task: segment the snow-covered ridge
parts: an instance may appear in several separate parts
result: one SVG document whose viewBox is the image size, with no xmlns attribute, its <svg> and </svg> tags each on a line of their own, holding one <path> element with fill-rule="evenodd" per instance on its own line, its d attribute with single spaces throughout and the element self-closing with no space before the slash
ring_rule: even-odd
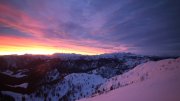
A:
<svg viewBox="0 0 180 101">
<path fill-rule="evenodd" d="M 169 59 L 161 60 L 156 62 L 152 61 L 142 64 L 141 64 L 137 66 L 133 69 L 121 75 L 116 76 L 111 78 L 106 81 L 106 83 L 105 83 L 99 87 L 99 92 L 103 93 L 103 92 L 115 89 L 116 88 L 128 85 L 134 83 L 146 80 L 146 79 L 156 77 L 156 75 L 161 75 L 161 73 L 171 70 L 173 70 L 179 68 L 180 68 L 180 58 L 176 59 Z"/>
<path fill-rule="evenodd" d="M 150 62 L 139 65 L 132 70 L 122 75 L 117 76 L 107 80 L 99 89 L 100 90 L 104 89 L 102 90 L 105 92 L 114 89 L 116 90 L 114 90 L 105 94 L 98 95 L 100 94 L 100 93 L 96 96 L 92 98 L 87 98 L 80 100 L 83 101 L 119 101 L 120 99 L 124 101 L 151 101 L 171 101 L 169 100 L 175 101 L 179 101 L 180 99 L 179 93 L 180 93 L 179 89 L 180 79 L 180 58 L 176 58 L 178 59 L 168 59 L 155 62 L 152 61 Z"/>
</svg>

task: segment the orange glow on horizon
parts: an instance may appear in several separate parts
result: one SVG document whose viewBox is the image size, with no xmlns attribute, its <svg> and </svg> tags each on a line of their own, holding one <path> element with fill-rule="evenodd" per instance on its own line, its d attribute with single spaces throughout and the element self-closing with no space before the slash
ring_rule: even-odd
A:
<svg viewBox="0 0 180 101">
<path fill-rule="evenodd" d="M 0 47 L 0 55 L 5 55 L 18 54 L 16 55 L 30 54 L 49 55 L 56 53 L 74 53 L 79 54 L 90 55 L 94 55 L 96 54 L 89 53 L 78 51 L 65 50 L 63 49 L 61 50 L 49 47 L 44 47 L 40 46 L 36 47 L 38 46 L 30 47 L 23 47 L 7 46 L 3 46 L 5 47 Z"/>
<path fill-rule="evenodd" d="M 19 55 L 28 54 L 33 54 L 50 55 L 56 53 L 73 53 L 87 55 L 93 55 L 102 54 L 103 51 L 96 49 L 87 47 L 83 47 L 74 45 L 70 45 L 67 47 L 71 47 L 72 48 L 63 47 L 63 45 L 65 46 L 70 43 L 66 43 L 62 44 L 61 43 L 62 47 L 53 47 L 52 44 L 55 44 L 54 41 L 52 43 L 48 42 L 44 42 L 36 40 L 29 39 L 16 37 L 0 37 L 1 41 L 0 42 L 0 55 L 8 55 L 15 54 Z"/>
</svg>

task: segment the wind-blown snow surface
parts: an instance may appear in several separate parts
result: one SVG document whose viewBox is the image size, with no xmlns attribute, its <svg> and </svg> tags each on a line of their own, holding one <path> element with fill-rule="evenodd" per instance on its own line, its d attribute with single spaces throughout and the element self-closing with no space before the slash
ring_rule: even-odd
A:
<svg viewBox="0 0 180 101">
<path fill-rule="evenodd" d="M 118 87 L 120 87 L 108 93 L 97 96 L 92 98 L 88 98 L 80 100 L 81 101 L 121 101 L 119 100 L 126 101 L 180 101 L 180 58 L 177 59 L 169 59 L 163 60 L 156 62 L 150 62 L 143 64 L 140 65 L 136 67 L 132 70 L 122 75 L 114 77 L 106 81 L 106 83 L 102 85 L 99 89 L 101 91 L 108 91 Z M 126 86 L 124 87 L 121 86 Z"/>
</svg>

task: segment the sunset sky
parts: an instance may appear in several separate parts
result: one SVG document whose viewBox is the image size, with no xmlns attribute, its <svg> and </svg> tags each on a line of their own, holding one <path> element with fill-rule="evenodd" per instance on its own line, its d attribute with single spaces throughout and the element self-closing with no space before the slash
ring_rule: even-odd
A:
<svg viewBox="0 0 180 101">
<path fill-rule="evenodd" d="M 130 52 L 139 54 L 154 55 L 180 55 L 180 0 L 0 0 L 0 55 L 15 54 L 23 54 L 27 53 L 32 54 L 40 54 L 67 53 L 89 54 L 89 55 L 106 53 L 117 52 Z"/>
</svg>

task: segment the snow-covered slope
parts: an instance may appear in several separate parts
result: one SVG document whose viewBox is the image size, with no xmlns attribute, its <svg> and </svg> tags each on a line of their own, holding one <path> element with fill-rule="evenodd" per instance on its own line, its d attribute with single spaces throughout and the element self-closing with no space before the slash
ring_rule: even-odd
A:
<svg viewBox="0 0 180 101">
<path fill-rule="evenodd" d="M 117 89 L 105 94 L 100 95 L 92 98 L 83 99 L 80 101 L 120 101 L 118 100 L 127 101 L 180 101 L 180 58 L 176 59 L 169 59 L 163 60 L 156 62 L 150 62 L 143 64 L 140 65 L 136 67 L 132 70 L 122 75 L 114 77 L 106 81 L 106 83 L 104 84 L 99 88 L 100 92 L 104 91 L 108 91 L 117 88 L 119 89 Z"/>
</svg>

